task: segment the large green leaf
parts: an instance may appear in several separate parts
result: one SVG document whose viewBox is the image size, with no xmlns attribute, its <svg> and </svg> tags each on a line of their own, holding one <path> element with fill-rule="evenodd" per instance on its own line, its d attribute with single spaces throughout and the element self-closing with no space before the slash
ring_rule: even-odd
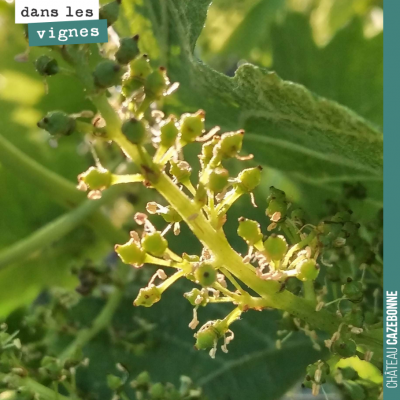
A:
<svg viewBox="0 0 400 400">
<path fill-rule="evenodd" d="M 349 109 L 334 102 L 318 96 L 301 85 L 283 80 L 273 72 L 247 64 L 241 65 L 233 78 L 219 73 L 205 65 L 194 57 L 192 50 L 196 34 L 204 23 L 201 18 L 205 13 L 207 2 L 197 2 L 168 0 L 164 10 L 168 15 L 149 13 L 146 0 L 141 7 L 133 4 L 135 12 L 146 18 L 152 26 L 159 27 L 153 31 L 156 36 L 160 31 L 160 26 L 168 27 L 161 32 L 169 39 L 160 40 L 161 46 L 168 46 L 161 53 L 169 54 L 168 65 L 171 78 L 182 83 L 178 93 L 170 103 L 171 108 L 180 111 L 194 110 L 200 108 L 206 109 L 208 124 L 221 126 L 223 130 L 245 128 L 247 132 L 244 145 L 246 150 L 255 154 L 256 160 L 260 163 L 280 170 L 312 183 L 329 186 L 336 182 L 359 180 L 376 182 L 380 182 L 382 177 L 382 135 L 379 129 Z M 196 11 L 200 17 L 193 23 L 189 24 L 189 14 Z M 153 9 L 162 10 L 162 6 L 156 7 L 157 2 L 152 1 Z M 121 31 L 127 33 L 129 29 L 121 27 Z M 153 49 L 146 49 L 151 55 Z M 296 38 L 292 37 L 294 47 Z M 132 7 L 131 2 L 125 7 Z"/>
</svg>

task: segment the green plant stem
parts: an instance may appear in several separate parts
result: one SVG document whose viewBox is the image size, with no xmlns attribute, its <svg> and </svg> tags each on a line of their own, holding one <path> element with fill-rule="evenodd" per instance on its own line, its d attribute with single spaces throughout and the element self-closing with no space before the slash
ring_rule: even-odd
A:
<svg viewBox="0 0 400 400">
<path fill-rule="evenodd" d="M 33 253 L 39 251 L 50 244 L 60 239 L 77 227 L 85 220 L 103 205 L 111 201 L 116 198 L 120 191 L 113 188 L 104 192 L 100 200 L 87 200 L 75 209 L 65 214 L 36 231 L 26 238 L 19 241 L 8 248 L 0 252 L 0 270 L 13 263 L 16 263 L 27 258 Z"/>
<path fill-rule="evenodd" d="M 309 301 L 315 306 L 316 304 L 316 296 L 314 286 L 314 282 L 312 281 L 304 281 L 303 284 L 304 298 Z"/>
<path fill-rule="evenodd" d="M 109 297 L 105 305 L 102 310 L 93 322 L 92 326 L 89 328 L 80 330 L 76 337 L 70 345 L 60 354 L 59 358 L 62 362 L 74 355 L 77 351 L 81 349 L 92 339 L 100 332 L 104 329 L 110 324 L 113 317 L 122 299 L 123 295 L 123 289 L 116 287 L 114 291 Z"/>
<path fill-rule="evenodd" d="M 0 161 L 2 165 L 10 170 L 17 176 L 31 184 L 36 188 L 40 188 L 48 193 L 61 205 L 69 209 L 74 208 L 85 201 L 86 197 L 85 193 L 79 191 L 74 184 L 62 177 L 46 168 L 22 152 L 0 134 Z M 97 211 L 91 215 L 91 217 L 85 220 L 93 229 L 97 233 L 113 244 L 123 239 L 123 233 L 114 227 L 114 226 L 101 212 Z M 110 197 L 109 200 L 114 199 Z"/>
<path fill-rule="evenodd" d="M 29 389 L 34 393 L 39 395 L 40 400 L 56 400 L 54 399 L 63 400 L 70 400 L 72 397 L 66 397 L 43 385 L 30 378 L 26 377 L 20 377 L 13 374 L 12 379 L 13 384 L 20 387 L 21 386 L 27 387 Z M 0 373 L 0 381 L 6 380 L 6 374 Z"/>
</svg>

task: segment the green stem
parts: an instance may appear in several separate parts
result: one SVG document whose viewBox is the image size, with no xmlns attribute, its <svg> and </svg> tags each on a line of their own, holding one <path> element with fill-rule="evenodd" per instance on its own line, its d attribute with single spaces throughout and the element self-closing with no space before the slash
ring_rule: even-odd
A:
<svg viewBox="0 0 400 400">
<path fill-rule="evenodd" d="M 35 232 L 26 238 L 21 240 L 0 252 L 0 270 L 13 263 L 16 263 L 29 257 L 31 254 L 40 250 L 52 243 L 60 239 L 77 227 L 104 204 L 109 202 L 116 198 L 120 191 L 114 189 L 105 191 L 100 200 L 87 200 L 75 209 L 51 222 Z"/>
<path fill-rule="evenodd" d="M 59 358 L 62 362 L 74 355 L 77 351 L 81 349 L 92 339 L 100 332 L 104 329 L 110 324 L 113 317 L 122 299 L 123 295 L 123 289 L 115 287 L 115 291 L 111 294 L 107 302 L 104 307 L 100 313 L 93 322 L 92 326 L 89 328 L 80 330 L 76 337 L 70 345 L 60 354 Z"/>
<path fill-rule="evenodd" d="M 304 281 L 303 284 L 304 298 L 309 301 L 315 306 L 316 304 L 316 296 L 314 286 L 314 282 L 312 281 Z"/>
</svg>

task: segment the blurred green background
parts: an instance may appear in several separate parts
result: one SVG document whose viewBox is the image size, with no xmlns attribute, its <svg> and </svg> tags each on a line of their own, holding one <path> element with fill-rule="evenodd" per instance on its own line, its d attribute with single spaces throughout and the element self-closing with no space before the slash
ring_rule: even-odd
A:
<svg viewBox="0 0 400 400">
<path fill-rule="evenodd" d="M 377 0 L 216 0 L 210 6 L 204 29 L 193 33 L 194 38 L 200 33 L 193 55 L 219 73 L 233 76 L 238 66 L 248 62 L 277 72 L 282 79 L 301 84 L 312 92 L 348 107 L 367 120 L 379 132 L 382 127 L 382 54 L 383 2 Z M 74 199 L 72 203 L 56 189 L 37 181 L 20 165 L 18 157 L 5 156 L 5 142 L 0 142 L 0 256 L 13 245 L 61 217 L 85 199 L 73 194 L 77 175 L 94 164 L 90 147 L 81 137 L 73 136 L 57 142 L 35 126 L 47 111 L 58 109 L 71 113 L 93 109 L 79 83 L 71 76 L 54 76 L 45 82 L 35 73 L 33 62 L 36 54 L 48 53 L 47 49 L 31 48 L 28 62 L 17 62 L 28 49 L 22 26 L 14 24 L 13 2 L 0 0 L 0 133 L 7 141 L 57 177 Z M 159 379 L 176 381 L 181 374 L 188 374 L 204 386 L 211 399 L 273 399 L 285 393 L 301 377 L 305 365 L 317 356 L 303 337 L 293 337 L 281 352 L 275 349 L 276 332 L 275 313 L 250 313 L 237 325 L 236 338 L 229 353 L 211 361 L 206 354 L 194 352 L 192 334 L 187 327 L 192 311 L 182 298 L 184 288 L 177 285 L 162 301 L 150 310 L 133 309 L 131 303 L 138 288 L 134 287 L 128 294 L 115 324 L 134 328 L 138 317 L 158 325 L 145 352 L 132 354 L 124 348 L 107 345 L 107 338 L 101 337 L 93 341 L 85 351 L 96 360 L 82 379 L 87 390 L 103 391 L 96 386 L 117 361 L 126 363 L 135 372 L 147 369 Z M 113 199 L 105 200 L 99 220 L 83 219 L 64 236 L 39 249 L 33 249 L 15 262 L 0 264 L 0 318 L 4 318 L 19 309 L 30 306 L 40 293 L 55 287 L 72 289 L 78 284 L 70 269 L 88 260 L 99 263 L 112 259 L 113 243 L 124 240 L 133 224 L 132 216 L 137 211 L 143 211 L 146 202 L 155 195 L 137 187 L 128 188 Z M 247 150 L 255 153 L 257 161 L 266 167 L 263 182 L 256 194 L 258 209 L 252 208 L 249 199 L 241 199 L 233 208 L 226 227 L 227 236 L 235 248 L 244 252 L 245 246 L 235 234 L 237 219 L 240 215 L 266 222 L 264 212 L 268 186 L 274 185 L 285 190 L 291 200 L 304 208 L 313 222 L 330 212 L 333 203 L 347 197 L 346 202 L 355 212 L 357 219 L 365 223 L 374 219 L 382 204 L 382 184 L 379 178 L 368 179 L 362 174 L 344 172 L 336 179 L 317 174 L 324 168 L 324 161 L 301 174 L 302 161 L 285 152 L 271 154 L 249 144 Z M 223 114 L 224 110 L 210 98 L 195 95 L 202 81 L 184 74 L 174 56 L 179 57 L 183 49 L 176 46 L 173 31 L 166 37 L 162 25 L 164 9 L 163 1 L 124 0 L 122 17 L 115 30 L 125 35 L 139 32 L 155 64 L 167 63 L 174 81 L 181 81 L 179 92 L 165 106 L 167 110 L 182 112 L 205 108 L 210 117 L 209 124 L 235 129 L 241 128 L 235 118 Z M 178 252 L 198 253 L 201 247 L 187 230 L 183 229 L 182 236 L 171 239 L 172 248 Z M 108 166 L 119 164 L 121 172 L 132 167 L 123 161 L 119 152 L 112 146 L 97 148 L 102 161 Z M 73 310 L 77 319 L 89 314 L 93 316 L 101 303 L 100 299 L 88 299 Z M 345 187 L 359 184 L 367 190 L 360 199 L 351 197 Z M 182 17 L 202 18 L 200 12 L 208 2 L 199 0 L 196 15 L 190 15 L 189 2 L 182 1 L 189 11 Z M 201 317 L 222 317 L 226 310 L 217 306 Z M 186 156 L 193 167 L 197 169 L 197 149 L 191 149 Z M 232 163 L 230 170 L 237 173 L 240 166 Z M 293 165 L 289 165 L 285 157 L 293 159 Z"/>
</svg>

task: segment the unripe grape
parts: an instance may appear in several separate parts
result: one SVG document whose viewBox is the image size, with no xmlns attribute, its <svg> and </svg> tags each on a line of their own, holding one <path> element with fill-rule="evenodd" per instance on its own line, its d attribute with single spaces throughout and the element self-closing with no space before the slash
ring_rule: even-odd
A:
<svg viewBox="0 0 400 400">
<path fill-rule="evenodd" d="M 190 303 L 193 306 L 203 306 L 207 305 L 207 292 L 203 293 L 202 291 L 197 288 L 193 288 L 190 292 L 185 293 L 184 296 Z M 200 297 L 199 296 L 203 299 L 199 304 L 197 302 L 196 304 L 196 299 Z"/>
<path fill-rule="evenodd" d="M 278 199 L 274 199 L 270 201 L 266 210 L 266 215 L 270 218 L 271 218 L 277 213 L 281 214 L 280 215 L 279 220 L 281 220 L 285 218 L 287 213 L 287 201 Z"/>
<path fill-rule="evenodd" d="M 139 293 L 133 304 L 136 306 L 139 306 L 150 307 L 161 299 L 161 292 L 159 288 L 155 286 L 151 286 L 144 288 L 140 289 Z"/>
<path fill-rule="evenodd" d="M 57 74 L 59 71 L 57 60 L 56 60 L 45 55 L 41 55 L 35 62 L 35 66 L 38 73 L 43 76 L 49 76 Z"/>
<path fill-rule="evenodd" d="M 357 303 L 362 301 L 363 297 L 363 290 L 362 283 L 358 281 L 354 281 L 350 278 L 348 278 L 346 283 L 342 286 L 342 292 L 345 297 L 352 302 Z"/>
<path fill-rule="evenodd" d="M 346 313 L 344 317 L 344 322 L 349 325 L 351 325 L 355 327 L 362 328 L 364 323 L 364 316 L 363 311 L 359 308 L 353 308 L 350 312 Z"/>
<path fill-rule="evenodd" d="M 333 343 L 332 348 L 333 353 L 342 356 L 343 358 L 347 358 L 352 357 L 356 355 L 357 347 L 355 342 L 351 339 L 344 339 L 340 338 Z"/>
<path fill-rule="evenodd" d="M 255 244 L 261 240 L 262 240 L 262 235 L 259 223 L 255 221 L 247 219 L 243 218 L 239 218 L 239 226 L 237 231 L 238 235 L 242 238 L 251 246 L 255 245 Z"/>
<path fill-rule="evenodd" d="M 272 185 L 269 189 L 270 193 L 268 197 L 267 198 L 267 202 L 269 202 L 272 200 L 282 200 L 286 201 L 286 195 L 284 191 L 278 189 L 273 186 Z"/>
<path fill-rule="evenodd" d="M 180 121 L 180 127 L 181 139 L 186 143 L 190 143 L 196 140 L 196 138 L 202 135 L 204 131 L 204 120 L 205 114 L 203 110 L 199 110 L 196 114 L 183 114 Z"/>
<path fill-rule="evenodd" d="M 239 182 L 238 186 L 245 192 L 249 193 L 251 192 L 260 184 L 261 180 L 261 175 L 262 167 L 258 166 L 260 167 L 246 169 L 241 172 L 238 177 Z"/>
<path fill-rule="evenodd" d="M 164 399 L 165 391 L 164 386 L 161 384 L 163 383 L 156 383 L 152 385 L 149 391 L 151 400 L 160 400 Z"/>
<path fill-rule="evenodd" d="M 302 281 L 311 281 L 315 280 L 318 276 L 319 272 L 319 268 L 315 260 L 313 259 L 302 260 L 296 267 L 297 274 L 297 278 Z"/>
<path fill-rule="evenodd" d="M 286 253 L 288 248 L 288 246 L 286 240 L 283 236 L 279 235 L 272 234 L 272 235 L 268 237 L 266 241 L 264 241 L 263 246 L 264 244 L 265 253 L 267 254 L 268 258 L 274 261 L 278 261 L 282 259 Z"/>
<path fill-rule="evenodd" d="M 102 190 L 109 187 L 111 185 L 112 175 L 108 170 L 102 169 L 94 167 L 90 167 L 87 171 L 83 173 L 78 176 L 78 180 L 85 183 L 86 186 L 91 190 Z"/>
<path fill-rule="evenodd" d="M 108 374 L 106 380 L 107 378 L 107 386 L 113 391 L 117 391 L 123 384 L 123 383 L 120 377 L 116 376 L 117 375 Z"/>
<path fill-rule="evenodd" d="M 291 213 L 291 218 L 296 224 L 300 225 L 304 224 L 305 215 L 304 211 L 300 208 L 296 208 L 298 209 L 294 209 Z"/>
<path fill-rule="evenodd" d="M 224 168 L 218 167 L 211 171 L 211 172 L 208 179 L 207 186 L 208 189 L 215 193 L 219 193 L 223 191 L 227 185 L 229 177 L 229 172 Z"/>
<path fill-rule="evenodd" d="M 75 129 L 76 125 L 76 120 L 65 113 L 61 111 L 54 111 L 47 114 L 42 120 L 37 123 L 38 127 L 44 129 L 52 135 L 60 135 L 67 136 L 73 133 Z"/>
<path fill-rule="evenodd" d="M 203 327 L 195 334 L 196 340 L 195 347 L 199 350 L 205 350 L 203 349 L 213 348 L 215 343 L 219 338 L 220 337 L 219 332 L 215 329 L 214 325 L 212 325 L 205 328 Z"/>
<path fill-rule="evenodd" d="M 203 286 L 207 287 L 212 285 L 216 281 L 217 277 L 217 272 L 215 268 L 210 264 L 204 263 L 197 267 L 194 274 L 197 281 Z"/>
<path fill-rule="evenodd" d="M 316 382 L 318 384 L 322 384 L 326 382 L 327 375 L 329 375 L 330 371 L 330 367 L 328 366 L 330 365 L 325 362 L 321 361 L 317 361 L 316 363 L 311 364 L 307 366 L 306 372 L 307 374 L 306 379 L 309 380 Z M 315 376 L 317 370 L 321 371 L 320 372 L 320 378 L 316 381 Z"/>
<path fill-rule="evenodd" d="M 171 162 L 170 165 L 170 171 L 169 169 L 170 174 L 174 176 L 176 178 L 177 182 L 182 183 L 186 181 L 190 178 L 192 169 L 188 163 L 184 161 L 179 161 L 177 162 Z"/>
<path fill-rule="evenodd" d="M 157 231 L 152 233 L 146 234 L 142 239 L 141 243 L 144 250 L 148 253 L 157 257 L 163 256 L 165 252 L 168 247 L 168 241 L 162 236 L 160 232 Z"/>
<path fill-rule="evenodd" d="M 133 382 L 132 385 L 136 390 L 141 391 L 147 391 L 149 387 L 150 383 L 150 376 L 148 372 L 147 371 L 143 371 L 145 372 L 140 373 Z"/>
<path fill-rule="evenodd" d="M 115 250 L 121 259 L 125 264 L 137 265 L 138 266 L 142 265 L 145 259 L 146 253 L 138 245 L 132 238 L 130 241 L 123 245 L 116 245 Z"/>
<path fill-rule="evenodd" d="M 160 128 L 160 145 L 166 148 L 170 148 L 174 145 L 179 132 L 178 128 L 176 125 L 176 119 L 172 114 L 168 119 L 168 120 L 164 122 Z"/>
<path fill-rule="evenodd" d="M 145 141 L 147 133 L 146 126 L 142 120 L 138 120 L 134 118 L 126 120 L 123 124 L 121 129 L 123 134 L 127 137 L 130 142 L 137 145 L 141 144 Z"/>
<path fill-rule="evenodd" d="M 106 19 L 107 21 L 107 25 L 108 27 L 112 25 L 118 20 L 121 0 L 118 0 L 111 2 L 102 6 L 99 11 L 99 19 Z"/>
<path fill-rule="evenodd" d="M 156 100 L 160 99 L 163 95 L 169 84 L 169 80 L 166 74 L 166 70 L 164 67 L 160 67 L 147 76 L 144 86 L 146 97 L 152 100 Z"/>
<path fill-rule="evenodd" d="M 152 71 L 149 60 L 147 55 L 142 56 L 135 59 L 129 64 L 130 68 L 129 69 L 129 73 L 130 77 L 140 79 L 141 82 L 144 83 L 144 79 L 150 75 Z"/>
<path fill-rule="evenodd" d="M 117 63 L 111 60 L 104 60 L 97 65 L 93 73 L 94 80 L 95 84 L 98 88 L 104 89 L 121 84 L 121 79 L 124 72 L 122 67 Z"/>
<path fill-rule="evenodd" d="M 224 133 L 221 137 L 221 139 L 215 147 L 214 152 L 223 158 L 230 158 L 234 157 L 241 151 L 243 142 L 244 130 L 239 130 L 241 131 Z"/>
<path fill-rule="evenodd" d="M 135 35 L 134 37 L 130 38 L 124 38 L 120 39 L 120 46 L 118 50 L 115 55 L 116 59 L 118 63 L 126 65 L 127 64 L 138 56 L 140 52 L 138 45 L 139 35 Z"/>
</svg>

